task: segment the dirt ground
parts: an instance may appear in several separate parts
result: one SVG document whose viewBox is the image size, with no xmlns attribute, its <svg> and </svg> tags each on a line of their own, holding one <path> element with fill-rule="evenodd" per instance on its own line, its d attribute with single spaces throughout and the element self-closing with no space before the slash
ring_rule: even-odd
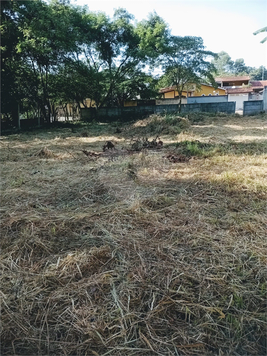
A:
<svg viewBox="0 0 267 356">
<path fill-rule="evenodd" d="M 267 116 L 248 117 L 226 116 L 213 117 L 209 115 L 198 123 L 177 119 L 170 121 L 154 118 L 127 125 L 117 124 L 93 124 L 20 133 L 0 137 L 1 159 L 1 261 L 1 355 L 8 355 L 211 355 L 262 356 L 266 354 L 267 246 Z M 115 149 L 103 151 L 103 146 L 108 140 L 115 144 Z M 144 147 L 159 135 L 162 143 Z"/>
</svg>

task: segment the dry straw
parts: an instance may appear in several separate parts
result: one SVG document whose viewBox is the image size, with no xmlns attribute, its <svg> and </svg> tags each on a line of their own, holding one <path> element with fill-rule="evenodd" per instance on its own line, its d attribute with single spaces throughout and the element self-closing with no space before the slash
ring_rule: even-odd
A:
<svg viewBox="0 0 267 356">
<path fill-rule="evenodd" d="M 99 136 L 90 125 L 86 128 L 87 135 L 75 134 L 69 129 L 33 132 L 1 138 L 1 281 L 1 355 L 141 355 L 266 355 L 266 235 L 266 201 L 267 195 L 266 172 L 266 118 L 209 117 L 206 121 L 182 129 L 177 135 L 170 126 L 170 134 L 160 135 L 164 147 L 154 150 L 144 149 L 127 154 L 134 140 L 153 139 L 157 134 L 157 118 L 153 117 L 137 126 L 122 126 L 117 136 L 111 135 L 113 127 L 109 126 Z M 165 120 L 161 117 L 158 122 L 167 133 L 168 124 L 179 128 L 180 118 Z M 102 147 L 110 139 L 115 145 L 115 150 L 102 153 Z M 171 161 L 166 158 L 170 155 L 177 157 L 182 155 L 191 159 Z M 90 159 L 83 151 L 100 153 L 98 159 Z M 255 135 L 261 139 L 255 141 Z"/>
</svg>

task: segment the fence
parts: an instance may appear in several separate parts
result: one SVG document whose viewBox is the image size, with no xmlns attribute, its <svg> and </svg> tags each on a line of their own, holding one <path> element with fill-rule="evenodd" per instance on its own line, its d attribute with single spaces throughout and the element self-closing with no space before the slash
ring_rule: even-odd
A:
<svg viewBox="0 0 267 356">
<path fill-rule="evenodd" d="M 196 96 L 188 97 L 187 100 L 187 104 L 196 103 L 213 103 L 224 102 L 228 102 L 228 95 L 219 95 L 215 96 Z"/>
<path fill-rule="evenodd" d="M 144 117 L 148 115 L 155 114 L 174 113 L 178 113 L 179 109 L 179 105 L 149 105 L 145 106 L 125 107 L 115 107 L 95 109 L 96 108 L 81 109 L 81 119 L 88 121 L 95 119 L 106 121 L 110 121 L 118 119 L 131 120 L 137 118 Z M 215 112 L 213 113 L 222 112 L 230 114 L 235 114 L 235 102 L 218 102 L 214 103 L 204 103 L 182 104 L 181 107 L 181 113 L 198 112 Z"/>
<path fill-rule="evenodd" d="M 244 101 L 243 106 L 243 116 L 246 116 L 258 114 L 262 112 L 263 112 L 263 100 L 251 100 L 249 101 Z"/>
<path fill-rule="evenodd" d="M 113 107 L 97 109 L 95 108 L 81 108 L 81 119 L 85 121 L 91 121 L 95 119 L 100 120 L 104 122 L 115 121 L 119 119 L 128 120 L 133 120 L 145 117 L 152 114 L 156 114 L 179 113 L 179 104 L 154 105 L 149 105 L 129 107 Z M 234 115 L 236 103 L 234 102 L 217 102 L 215 103 L 203 103 L 181 104 L 181 113 L 198 112 L 214 112 L 212 113 L 222 112 Z M 23 129 L 33 128 L 44 124 L 42 120 L 39 123 L 38 119 L 25 119 L 20 121 L 20 128 Z M 1 131 L 12 129 L 14 127 L 6 127 L 5 122 L 2 122 Z M 259 110 L 263 111 L 263 103 Z"/>
</svg>

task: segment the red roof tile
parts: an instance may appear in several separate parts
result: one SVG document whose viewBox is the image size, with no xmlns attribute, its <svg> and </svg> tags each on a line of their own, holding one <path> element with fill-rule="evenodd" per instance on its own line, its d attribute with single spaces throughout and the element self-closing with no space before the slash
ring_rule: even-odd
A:
<svg viewBox="0 0 267 356">
<path fill-rule="evenodd" d="M 176 86 L 172 86 L 164 88 L 163 88 L 159 90 L 160 93 L 164 93 L 172 91 L 176 91 Z M 204 85 L 214 89 L 214 87 L 213 86 L 208 84 L 203 83 L 200 85 Z M 182 91 L 194 92 L 195 90 L 196 89 L 189 90 L 191 89 L 187 90 L 186 88 Z M 225 91 L 227 90 L 224 88 L 219 87 L 217 88 Z"/>
<path fill-rule="evenodd" d="M 176 90 L 176 87 L 175 86 L 171 86 L 169 87 L 163 88 L 158 91 L 161 93 L 166 93 L 167 92 Z"/>
<path fill-rule="evenodd" d="M 164 93 L 178 90 L 176 88 L 176 86 L 171 86 L 169 87 L 163 88 L 159 90 L 160 93 Z M 189 90 L 185 89 L 182 91 L 194 92 L 194 90 Z"/>
<path fill-rule="evenodd" d="M 244 88 L 230 88 L 226 90 L 227 92 L 227 94 L 234 94 L 245 93 L 249 93 L 253 92 L 253 88 L 251 87 L 246 87 Z"/>
<path fill-rule="evenodd" d="M 262 88 L 263 90 L 264 86 L 267 86 L 267 80 L 263 80 L 261 81 L 250 81 L 251 86 L 256 89 L 256 88 L 260 89 L 258 88 Z"/>
<path fill-rule="evenodd" d="M 243 81 L 250 80 L 250 76 L 230 76 L 228 77 L 216 77 L 215 80 L 216 82 L 220 82 L 227 81 L 225 82 L 234 81 Z"/>
</svg>

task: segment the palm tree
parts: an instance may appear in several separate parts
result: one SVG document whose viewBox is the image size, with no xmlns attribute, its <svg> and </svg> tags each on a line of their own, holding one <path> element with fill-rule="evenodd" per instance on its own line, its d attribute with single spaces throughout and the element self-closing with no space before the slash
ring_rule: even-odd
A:
<svg viewBox="0 0 267 356">
<path fill-rule="evenodd" d="M 267 32 L 267 27 L 265 27 L 263 28 L 258 30 L 253 33 L 255 35 L 259 34 L 260 33 Z M 263 43 L 267 41 L 267 36 L 260 42 Z"/>
</svg>

